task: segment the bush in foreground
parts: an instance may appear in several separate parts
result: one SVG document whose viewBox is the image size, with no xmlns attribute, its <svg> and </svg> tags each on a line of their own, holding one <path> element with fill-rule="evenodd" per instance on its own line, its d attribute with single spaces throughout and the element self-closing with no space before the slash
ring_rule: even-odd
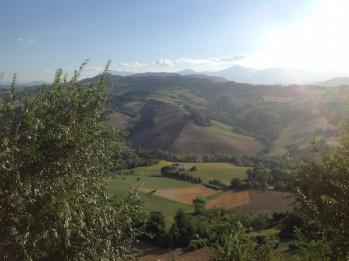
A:
<svg viewBox="0 0 349 261">
<path fill-rule="evenodd" d="M 129 255 L 134 240 L 140 231 L 138 221 L 143 215 L 140 195 L 133 193 L 124 201 L 113 201 L 108 194 L 104 179 L 115 162 L 119 157 L 118 148 L 114 145 L 119 135 L 117 130 L 106 128 L 102 117 L 107 98 L 104 86 L 105 77 L 103 75 L 97 84 L 83 85 L 78 81 L 83 65 L 69 81 L 62 78 L 62 71 L 58 69 L 53 85 L 39 91 L 33 97 L 28 97 L 22 102 L 17 101 L 13 84 L 10 100 L 0 104 L 0 227 L 0 246 L 1 260 L 114 260 L 119 256 Z"/>
</svg>

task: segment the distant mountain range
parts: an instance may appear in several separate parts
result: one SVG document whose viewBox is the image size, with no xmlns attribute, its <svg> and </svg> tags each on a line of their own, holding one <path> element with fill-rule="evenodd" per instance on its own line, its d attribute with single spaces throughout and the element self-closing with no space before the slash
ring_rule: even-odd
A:
<svg viewBox="0 0 349 261">
<path fill-rule="evenodd" d="M 177 72 L 148 72 L 138 73 L 123 71 L 111 71 L 109 74 L 121 76 L 144 76 L 165 77 L 178 75 L 185 76 L 190 76 L 191 78 L 204 79 L 209 79 L 216 82 L 222 82 L 231 81 L 256 85 L 280 85 L 309 84 L 327 87 L 333 87 L 345 85 L 349 85 L 349 77 L 338 77 L 340 76 L 333 73 L 320 73 L 290 68 L 283 68 L 277 67 L 258 70 L 253 68 L 245 67 L 238 65 L 234 65 L 225 69 L 217 71 L 196 71 L 189 69 L 182 70 Z M 49 83 L 46 81 L 31 81 L 29 82 L 21 82 L 17 83 L 17 87 L 32 87 Z M 12 82 L 0 81 L 0 88 L 9 88 Z"/>
<path fill-rule="evenodd" d="M 251 68 L 238 65 L 235 65 L 219 71 L 213 72 L 198 72 L 198 73 L 207 75 L 212 76 L 222 77 L 230 81 L 234 81 L 243 83 L 268 85 L 271 84 L 273 85 L 278 84 L 284 85 L 297 84 L 311 84 L 324 81 L 337 76 L 333 74 L 327 73 L 319 73 L 308 71 L 291 68 L 268 68 L 259 70 Z M 186 70 L 178 73 L 184 73 L 188 74 L 189 70 Z"/>
<path fill-rule="evenodd" d="M 46 84 L 48 84 L 48 82 L 44 81 L 31 81 L 29 82 L 20 82 L 16 83 L 16 86 L 19 87 L 29 87 L 38 86 Z M 6 88 L 10 87 L 12 83 L 10 82 L 0 81 L 0 87 L 2 88 Z"/>
<path fill-rule="evenodd" d="M 345 86 L 348 86 L 349 84 L 349 77 L 337 77 L 339 78 L 335 78 L 319 83 L 319 85 L 327 87 Z"/>
<path fill-rule="evenodd" d="M 225 80 L 251 84 L 272 85 L 311 84 L 319 83 L 339 76 L 332 73 L 319 73 L 308 71 L 291 68 L 281 68 L 277 67 L 273 68 L 268 68 L 259 70 L 238 65 L 234 65 L 225 69 L 217 71 L 201 71 L 199 72 L 187 69 L 178 72 L 178 74 L 185 76 L 192 75 L 202 78 L 209 76 L 212 77 L 217 77 L 212 79 L 223 81 Z M 115 71 L 111 73 L 115 75 L 126 76 L 131 75 L 134 73 L 126 72 L 121 72 Z M 157 75 L 160 73 L 146 73 L 142 75 Z"/>
</svg>

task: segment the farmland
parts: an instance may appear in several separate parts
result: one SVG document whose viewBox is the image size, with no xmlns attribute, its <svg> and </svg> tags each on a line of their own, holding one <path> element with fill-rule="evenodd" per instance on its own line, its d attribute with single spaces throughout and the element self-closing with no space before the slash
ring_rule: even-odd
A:
<svg viewBox="0 0 349 261">
<path fill-rule="evenodd" d="M 154 189 L 183 188 L 187 188 L 191 186 L 191 184 L 187 182 L 164 178 L 158 177 L 148 177 L 146 176 L 142 177 L 138 180 L 139 176 L 128 175 L 118 176 L 118 179 L 109 179 L 107 182 L 110 192 L 119 197 L 126 197 L 128 190 L 133 187 L 135 188 L 139 188 L 144 191 L 149 191 Z M 175 201 L 153 194 L 146 199 L 145 206 L 147 209 L 155 211 L 160 211 L 163 213 L 168 224 L 172 223 L 172 219 L 179 208 L 186 212 L 191 212 L 193 209 L 190 204 L 185 204 Z"/>
<path fill-rule="evenodd" d="M 293 200 L 289 193 L 273 191 L 258 192 L 253 190 L 245 191 L 218 191 L 207 187 L 201 184 L 195 184 L 185 181 L 167 178 L 160 175 L 160 169 L 165 166 L 172 165 L 174 162 L 160 161 L 158 164 L 146 167 L 140 167 L 132 169 L 129 175 L 117 175 L 115 179 L 108 179 L 108 186 L 111 192 L 116 195 L 121 197 L 125 197 L 128 189 L 132 187 L 139 188 L 141 191 L 148 192 L 152 191 L 152 195 L 147 198 L 145 205 L 149 210 L 160 211 L 163 213 L 168 224 L 172 222 L 172 218 L 179 209 L 181 209 L 186 212 L 193 212 L 192 201 L 198 196 L 206 199 L 207 203 L 207 208 L 215 208 L 219 207 L 230 208 L 234 208 L 238 211 L 245 212 L 263 212 L 284 211 L 292 207 Z M 219 179 L 228 185 L 231 179 L 237 177 L 242 179 L 246 178 L 247 167 L 241 167 L 226 163 L 182 163 L 185 168 L 196 166 L 198 170 L 190 172 L 190 175 L 194 175 L 200 177 L 205 184 L 210 180 L 215 179 Z"/>
</svg>

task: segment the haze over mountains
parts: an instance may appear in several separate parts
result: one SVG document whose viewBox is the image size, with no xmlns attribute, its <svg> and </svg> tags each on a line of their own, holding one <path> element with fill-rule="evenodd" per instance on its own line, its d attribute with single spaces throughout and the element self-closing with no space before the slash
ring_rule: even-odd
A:
<svg viewBox="0 0 349 261">
<path fill-rule="evenodd" d="M 225 79 L 229 81 L 233 81 L 238 82 L 252 84 L 279 84 L 283 85 L 298 84 L 313 84 L 322 82 L 327 81 L 332 78 L 339 77 L 340 75 L 333 73 L 321 73 L 309 71 L 302 70 L 293 68 L 284 68 L 278 67 L 262 69 L 260 70 L 252 68 L 239 65 L 234 65 L 225 69 L 217 71 L 196 71 L 189 69 L 182 70 L 177 72 L 177 73 L 185 76 L 190 75 L 201 75 L 212 76 L 221 78 L 221 80 Z M 114 71 L 113 74 L 122 76 L 126 76 L 131 75 L 136 73 L 122 71 Z M 146 71 L 146 74 L 154 74 L 155 72 L 150 73 Z"/>
<path fill-rule="evenodd" d="M 349 77 L 336 73 L 326 72 L 328 73 L 321 73 L 297 69 L 295 68 L 287 68 L 277 67 L 261 69 L 260 70 L 235 64 L 225 69 L 214 71 L 197 71 L 189 69 L 182 70 L 175 72 L 163 72 L 159 71 L 143 72 L 116 71 L 111 71 L 111 74 L 115 75 L 124 76 L 138 75 L 147 76 L 165 76 L 178 75 L 194 77 L 200 79 L 207 78 L 218 82 L 231 81 L 250 84 L 261 85 L 281 85 L 304 84 L 312 84 L 327 87 L 332 87 L 344 85 L 349 85 Z M 17 82 L 17 87 L 31 87 L 49 83 L 47 81 L 35 80 L 36 81 L 22 82 Z M 5 81 L 0 79 L 0 87 L 7 88 L 12 84 L 9 80 Z"/>
<path fill-rule="evenodd" d="M 40 86 L 38 85 L 48 84 L 48 82 L 39 80 L 35 81 L 25 82 L 16 82 L 16 86 L 22 88 L 27 87 Z M 10 87 L 12 83 L 7 81 L 0 81 L 0 87 L 2 88 L 6 88 Z"/>
</svg>

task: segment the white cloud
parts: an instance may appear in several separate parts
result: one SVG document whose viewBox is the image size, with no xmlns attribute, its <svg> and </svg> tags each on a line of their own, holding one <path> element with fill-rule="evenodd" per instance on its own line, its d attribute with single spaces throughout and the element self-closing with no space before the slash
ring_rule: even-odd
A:
<svg viewBox="0 0 349 261">
<path fill-rule="evenodd" d="M 32 38 L 27 38 L 29 39 L 20 37 L 18 39 L 17 37 L 17 42 L 22 43 L 31 44 L 35 44 L 35 40 L 31 39 Z"/>
<path fill-rule="evenodd" d="M 137 62 L 127 63 L 121 63 L 113 66 L 113 69 L 120 71 L 139 72 L 146 72 L 157 71 L 172 72 L 186 69 L 190 69 L 199 71 L 204 70 L 218 70 L 234 64 L 238 61 L 244 59 L 245 57 L 241 55 L 232 55 L 230 56 L 219 57 L 201 58 L 188 58 L 184 57 L 172 59 L 162 58 L 150 63 L 141 63 Z"/>
</svg>

